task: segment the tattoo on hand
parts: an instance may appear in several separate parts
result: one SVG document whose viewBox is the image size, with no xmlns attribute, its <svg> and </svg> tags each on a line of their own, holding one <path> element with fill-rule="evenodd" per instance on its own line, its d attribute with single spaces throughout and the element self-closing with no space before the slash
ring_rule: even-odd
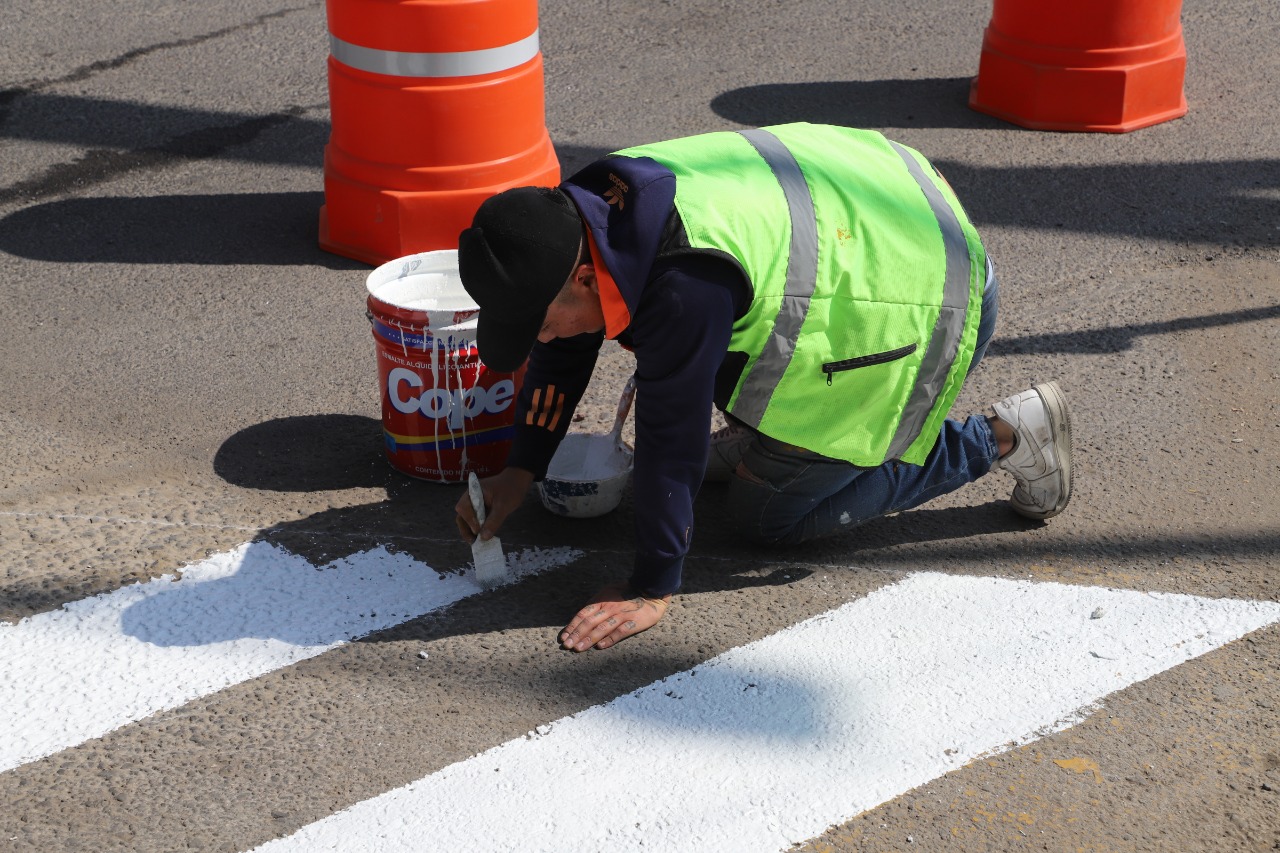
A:
<svg viewBox="0 0 1280 853">
<path fill-rule="evenodd" d="M 638 596 L 627 602 L 633 606 L 627 612 L 637 612 L 644 609 L 647 606 L 651 608 L 661 617 L 665 611 L 666 602 L 662 599 L 652 599 L 641 596 Z"/>
</svg>

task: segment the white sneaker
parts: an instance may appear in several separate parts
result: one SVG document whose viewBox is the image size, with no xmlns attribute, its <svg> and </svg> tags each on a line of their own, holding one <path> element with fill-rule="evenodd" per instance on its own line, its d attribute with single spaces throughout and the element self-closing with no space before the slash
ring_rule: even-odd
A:
<svg viewBox="0 0 1280 853">
<path fill-rule="evenodd" d="M 1057 382 L 1049 382 L 1006 398 L 993 405 L 994 415 L 1012 427 L 1015 435 L 1013 449 L 992 466 L 1007 471 L 1018 481 L 1009 500 L 1014 511 L 1028 518 L 1047 519 L 1060 513 L 1070 501 L 1072 484 L 1072 455 L 1071 424 L 1064 394 Z"/>
<path fill-rule="evenodd" d="M 704 481 L 717 483 L 728 482 L 740 463 L 749 445 L 756 435 L 754 431 L 733 421 L 728 421 L 727 425 L 710 434 L 710 447 L 707 466 L 704 476 Z"/>
</svg>

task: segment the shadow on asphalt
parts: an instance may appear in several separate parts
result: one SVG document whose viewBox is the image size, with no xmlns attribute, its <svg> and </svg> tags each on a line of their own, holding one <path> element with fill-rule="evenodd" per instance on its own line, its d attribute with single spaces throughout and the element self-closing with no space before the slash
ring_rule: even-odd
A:
<svg viewBox="0 0 1280 853">
<path fill-rule="evenodd" d="M 453 506 L 464 492 L 459 484 L 439 484 L 408 478 L 391 469 L 382 453 L 380 421 L 352 415 L 321 415 L 273 420 L 241 431 L 224 443 L 215 455 L 214 469 L 223 479 L 242 488 L 292 493 L 384 488 L 386 499 L 360 505 L 337 507 L 264 529 L 252 540 L 285 549 L 315 568 L 380 547 L 410 556 L 441 575 L 461 573 L 470 567 L 470 547 L 455 532 Z M 524 628 L 557 630 L 594 591 L 627 575 L 630 567 L 629 531 L 633 513 L 623 509 L 591 523 L 553 516 L 533 500 L 502 529 L 508 555 L 518 560 L 530 549 L 578 550 L 588 556 L 568 564 L 552 559 L 545 570 L 479 596 L 469 595 L 420 617 L 366 636 L 364 642 L 399 641 Z M 301 645 L 314 642 L 314 626 L 277 618 L 273 607 L 263 606 L 263 596 L 275 595 L 274 576 L 298 570 L 297 566 L 283 567 L 275 550 L 249 548 L 232 574 L 199 584 L 174 587 L 131 604 L 121 619 L 127 633 L 159 646 L 203 645 L 246 637 L 269 637 Z M 719 572 L 690 586 L 692 591 L 745 589 L 795 583 L 812 572 L 804 568 L 756 559 L 740 570 Z"/>
<path fill-rule="evenodd" d="M 1280 197 L 1280 160 L 1205 163 L 996 168 L 937 161 L 979 225 L 995 223 L 1032 229 L 1122 234 L 1145 240 L 1182 241 L 1229 246 L 1280 247 Z M 0 250 L 18 257 L 63 263 L 186 264 L 227 265 L 256 264 L 316 265 L 332 269 L 365 269 L 364 265 L 322 251 L 318 245 L 318 214 L 325 197 L 320 191 L 301 192 L 62 199 L 26 207 L 0 219 Z"/>
<path fill-rule="evenodd" d="M 1248 247 L 1280 247 L 1280 197 L 1280 160 L 1048 167 L 978 167 L 964 163 L 937 161 L 980 227 L 994 223 L 1025 228 L 1129 235 L 1137 239 Z M 256 264 L 315 265 L 333 269 L 362 269 L 366 267 L 323 251 L 318 246 L 318 214 L 325 197 L 320 191 L 301 192 L 62 199 L 26 207 L 0 219 L 0 250 L 18 257 L 63 263 L 188 264 L 227 265 Z"/>
<path fill-rule="evenodd" d="M 1280 246 L 1280 196 L 1280 160 L 1155 163 L 1114 163 L 1105 165 L 988 167 L 930 157 L 955 188 L 977 226 L 999 224 L 1033 229 L 1122 234 L 1146 239 L 1252 246 Z M 968 108 L 970 77 L 762 84 L 731 90 L 713 98 L 711 108 L 720 117 L 751 126 L 804 121 L 884 130 L 891 139 L 895 128 L 963 128 L 1037 134 Z"/>
<path fill-rule="evenodd" d="M 761 84 L 731 90 L 712 98 L 711 109 L 723 118 L 749 126 L 756 126 L 803 121 L 863 128 L 984 128 L 1007 129 L 1013 126 L 968 108 L 967 103 L 971 77 Z"/>
<path fill-rule="evenodd" d="M 229 159 L 321 168 L 329 123 L 301 115 L 302 108 L 266 116 L 191 110 L 32 92 L 11 98 L 0 117 L 0 138 L 86 146 L 91 150 L 74 163 L 60 163 L 0 191 L 0 202 L 25 205 L 0 221 L 0 249 L 20 257 L 70 263 L 347 264 L 318 249 L 316 242 L 322 192 L 188 195 L 41 200 L 140 171 L 159 171 L 171 163 L 205 159 Z M 934 159 L 959 193 L 976 224 L 1131 236 L 1151 240 L 1241 246 L 1280 246 L 1280 160 L 993 167 Z M 720 116 L 749 126 L 808 120 L 883 129 L 950 126 L 1030 133 L 967 108 L 968 77 L 935 79 L 767 84 L 733 90 L 713 98 L 712 107 Z M 566 176 L 608 151 L 604 148 L 560 144 L 556 150 Z"/>
<path fill-rule="evenodd" d="M 1114 326 L 1071 332 L 1045 333 L 1020 337 L 994 338 L 986 357 L 1022 354 L 1102 354 L 1123 352 L 1131 348 L 1136 340 L 1142 337 L 1211 328 L 1280 318 L 1280 304 L 1208 315 L 1179 318 L 1175 320 Z"/>
<path fill-rule="evenodd" d="M 216 452 L 213 469 L 226 481 L 242 488 L 283 492 L 317 492 L 359 488 L 386 489 L 386 500 L 330 509 L 265 529 L 254 539 L 277 545 L 318 566 L 380 546 L 408 555 L 446 574 L 467 569 L 471 552 L 455 531 L 453 507 L 463 493 L 461 485 L 430 483 L 394 472 L 383 455 L 380 421 L 356 415 L 316 415 L 278 419 L 250 427 L 230 437 Z M 1061 554 L 1064 542 L 1040 537 L 990 536 L 1034 530 L 1044 526 L 1012 514 L 1003 500 L 965 507 L 921 508 L 874 520 L 838 536 L 800 546 L 772 549 L 749 546 L 733 537 L 724 508 L 722 484 L 704 487 L 696 505 L 700 531 L 685 572 L 684 595 L 796 583 L 822 566 L 838 567 L 830 555 L 838 552 L 840 567 L 859 562 L 880 567 L 918 564 L 922 553 L 937 564 L 1046 559 Z M 422 639 L 523 628 L 557 629 L 596 590 L 629 574 L 634 538 L 630 489 L 618 511 L 593 520 L 564 519 L 547 512 L 531 494 L 522 510 L 510 518 L 501 535 L 509 553 L 530 548 L 579 548 L 588 556 L 571 564 L 450 605 L 446 610 L 370 635 L 364 641 Z M 1261 531 L 1254 535 L 1122 536 L 1114 540 L 1071 540 L 1072 551 L 1126 557 L 1258 557 L 1280 551 L 1280 531 Z"/>
<path fill-rule="evenodd" d="M 104 263 L 138 265 L 298 265 L 340 270 L 365 270 L 369 266 L 323 251 L 318 244 L 319 211 L 324 202 L 323 192 L 296 192 L 202 195 L 173 195 L 136 198 L 121 197 L 73 198 L 44 203 L 18 211 L 0 220 L 0 250 L 28 259 L 65 263 Z"/>
<path fill-rule="evenodd" d="M 465 491 L 461 484 L 432 482 L 407 476 L 390 467 L 383 452 L 381 422 L 361 415 L 288 416 L 243 429 L 224 442 L 213 459 L 214 473 L 230 484 L 249 489 L 281 492 L 318 492 L 360 488 L 385 490 L 385 500 L 363 505 L 338 507 L 267 528 L 257 537 L 321 564 L 381 545 L 410 554 L 443 571 L 463 568 L 470 560 L 470 550 L 456 532 L 454 507 Z M 595 553 L 616 555 L 618 562 L 629 567 L 633 544 L 631 492 L 629 488 L 618 510 L 595 519 L 567 519 L 546 511 L 533 493 L 503 527 L 503 541 L 544 548 L 574 546 Z M 940 511 L 937 524 L 899 524 L 898 517 L 935 518 L 917 511 L 863 524 L 856 535 L 840 534 L 852 541 L 854 551 L 903 543 L 1021 530 L 1040 525 L 1010 514 L 1001 502 L 982 506 Z M 731 559 L 770 563 L 804 561 L 809 545 L 765 550 L 738 541 L 725 514 L 722 483 L 705 485 L 695 504 L 700 527 L 708 529 L 691 556 L 708 556 L 708 544 L 717 557 L 726 551 Z"/>
</svg>

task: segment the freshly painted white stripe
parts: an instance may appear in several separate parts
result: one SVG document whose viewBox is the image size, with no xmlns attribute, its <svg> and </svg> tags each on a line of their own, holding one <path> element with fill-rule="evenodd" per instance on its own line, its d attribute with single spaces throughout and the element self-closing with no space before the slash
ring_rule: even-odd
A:
<svg viewBox="0 0 1280 853">
<path fill-rule="evenodd" d="M 605 704 L 588 709 L 303 828 L 292 836 L 263 845 L 258 851 L 416 851 L 429 838 L 431 851 L 518 850 L 524 853 L 588 850 L 745 853 L 783 850 L 974 759 L 1070 726 L 1088 714 L 1100 698 L 1280 619 L 1280 604 L 1211 599 L 928 573 L 907 580 Z"/>
<path fill-rule="evenodd" d="M 319 654 L 349 640 L 406 621 L 480 591 L 473 574 L 444 574 L 407 556 L 377 548 L 318 567 L 272 544 L 248 543 L 184 569 L 180 580 L 167 576 L 87 599 L 11 624 L 0 624 L 0 772 L 34 761 L 150 715 Z M 581 552 L 561 548 L 508 555 L 514 578 L 573 561 Z"/>
<path fill-rule="evenodd" d="M 536 29 L 531 35 L 512 43 L 492 48 L 470 51 L 423 53 L 374 49 L 354 44 L 330 35 L 331 54 L 334 59 L 353 68 L 372 73 L 396 76 L 419 77 L 453 77 L 474 76 L 504 71 L 517 67 L 534 58 L 539 53 L 539 35 Z"/>
</svg>

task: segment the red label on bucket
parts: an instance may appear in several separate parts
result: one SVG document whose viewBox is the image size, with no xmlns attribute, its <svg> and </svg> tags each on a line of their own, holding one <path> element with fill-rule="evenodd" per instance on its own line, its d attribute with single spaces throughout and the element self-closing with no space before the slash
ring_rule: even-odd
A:
<svg viewBox="0 0 1280 853">
<path fill-rule="evenodd" d="M 504 466 L 514 432 L 514 406 L 524 369 L 515 374 L 491 371 L 481 361 L 474 345 L 449 349 L 427 336 L 427 351 L 410 349 L 383 336 L 375 319 L 374 331 L 382 396 L 382 417 L 387 457 L 394 468 L 413 476 L 447 482 L 462 482 L 471 471 L 482 477 L 498 473 Z"/>
</svg>

